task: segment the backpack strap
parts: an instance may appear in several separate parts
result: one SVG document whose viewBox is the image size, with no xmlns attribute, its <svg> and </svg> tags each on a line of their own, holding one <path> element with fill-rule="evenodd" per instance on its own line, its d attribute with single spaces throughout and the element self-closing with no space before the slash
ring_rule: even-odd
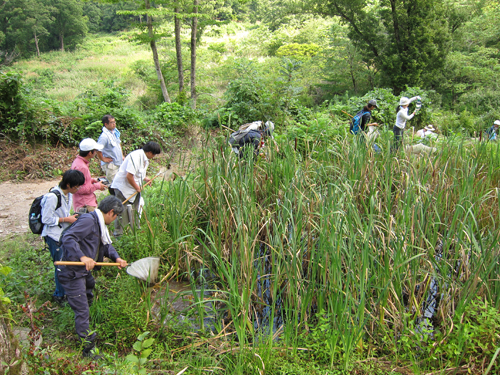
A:
<svg viewBox="0 0 500 375">
<path fill-rule="evenodd" d="M 60 208 L 62 204 L 61 201 L 61 195 L 60 191 L 56 190 L 54 188 L 50 190 L 49 193 L 53 193 L 57 198 L 57 202 L 55 210 L 56 210 Z"/>
</svg>

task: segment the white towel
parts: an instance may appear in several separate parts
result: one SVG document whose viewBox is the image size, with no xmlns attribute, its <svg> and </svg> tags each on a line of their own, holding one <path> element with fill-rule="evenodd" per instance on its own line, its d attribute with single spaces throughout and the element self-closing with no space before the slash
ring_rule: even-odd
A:
<svg viewBox="0 0 500 375">
<path fill-rule="evenodd" d="M 101 242 L 105 245 L 111 244 L 112 243 L 109 232 L 104 220 L 103 213 L 98 209 L 95 210 L 95 211 L 99 220 L 100 227 L 101 231 Z"/>
</svg>

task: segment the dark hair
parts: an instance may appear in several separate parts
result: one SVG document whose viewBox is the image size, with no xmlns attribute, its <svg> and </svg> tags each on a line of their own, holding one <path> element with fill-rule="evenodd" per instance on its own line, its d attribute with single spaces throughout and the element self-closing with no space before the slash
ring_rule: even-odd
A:
<svg viewBox="0 0 500 375">
<path fill-rule="evenodd" d="M 111 119 L 114 119 L 114 117 L 110 115 L 104 115 L 102 119 L 103 126 L 104 125 L 109 123 Z"/>
<path fill-rule="evenodd" d="M 79 152 L 79 156 L 84 157 L 88 156 L 88 155 L 91 151 L 95 151 L 96 150 L 84 151 L 80 150 Z"/>
<path fill-rule="evenodd" d="M 81 171 L 75 170 L 68 170 L 63 174 L 61 182 L 59 183 L 59 187 L 64 190 L 78 186 L 80 186 L 84 184 L 85 183 L 85 179 L 84 175 Z"/>
<path fill-rule="evenodd" d="M 109 195 L 100 202 L 98 207 L 101 212 L 105 214 L 109 213 L 112 209 L 116 215 L 120 215 L 124 210 L 124 207 L 121 201 L 121 200 L 114 196 L 110 195 Z"/>
<path fill-rule="evenodd" d="M 367 111 L 371 112 L 374 107 L 375 109 L 375 106 L 370 106 L 372 105 L 368 104 L 367 105 L 363 107 L 363 111 Z"/>
<path fill-rule="evenodd" d="M 402 106 L 400 105 L 399 104 L 396 108 L 396 115 L 398 113 Z"/>
<path fill-rule="evenodd" d="M 161 153 L 161 149 L 158 143 L 151 141 L 150 141 L 146 143 L 142 148 L 144 152 L 151 152 L 154 154 L 152 155 L 157 155 Z"/>
</svg>

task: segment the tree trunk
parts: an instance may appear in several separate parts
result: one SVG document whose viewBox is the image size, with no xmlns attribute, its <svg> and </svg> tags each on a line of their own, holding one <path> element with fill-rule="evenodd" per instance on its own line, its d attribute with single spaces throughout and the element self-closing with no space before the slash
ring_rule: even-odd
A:
<svg viewBox="0 0 500 375">
<path fill-rule="evenodd" d="M 9 315 L 7 307 L 0 298 L 0 373 L 7 373 L 7 368 L 9 374 L 20 374 L 22 364 L 21 357 L 21 353 L 17 339 L 14 336 L 11 329 L 10 321 L 8 317 Z"/>
<path fill-rule="evenodd" d="M 35 29 L 34 31 L 34 38 L 37 52 L 37 56 L 40 57 L 40 52 L 38 42 L 38 40 Z"/>
<path fill-rule="evenodd" d="M 64 52 L 64 36 L 61 32 L 59 36 L 60 38 L 61 51 Z"/>
<path fill-rule="evenodd" d="M 196 110 L 196 102 L 197 98 L 196 89 L 196 38 L 198 18 L 194 16 L 192 20 L 191 37 L 191 107 Z M 193 0 L 193 13 L 198 13 L 198 0 Z"/>
<path fill-rule="evenodd" d="M 150 44 L 153 55 L 153 57 L 158 79 L 159 79 L 163 96 L 165 102 L 171 103 L 171 102 L 165 83 L 164 78 L 162 74 L 158 56 L 156 43 L 154 39 L 153 29 L 152 24 L 152 18 L 148 13 L 147 18 L 147 23 L 148 33 L 151 40 Z M 145 0 L 146 9 L 150 9 L 150 4 L 149 0 Z"/>
<path fill-rule="evenodd" d="M 179 18 L 175 17 L 174 19 L 175 25 L 175 42 L 176 50 L 177 66 L 178 72 L 179 90 L 179 94 L 183 92 L 184 88 L 184 83 L 183 64 L 182 60 L 181 37 L 181 24 Z M 179 8 L 176 7 L 174 10 L 175 14 L 179 13 Z"/>
</svg>

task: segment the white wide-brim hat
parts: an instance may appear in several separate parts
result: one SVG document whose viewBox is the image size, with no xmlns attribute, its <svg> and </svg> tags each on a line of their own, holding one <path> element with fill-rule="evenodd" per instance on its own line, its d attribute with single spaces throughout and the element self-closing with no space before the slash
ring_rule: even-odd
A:
<svg viewBox="0 0 500 375">
<path fill-rule="evenodd" d="M 409 105 L 410 103 L 409 98 L 407 97 L 401 97 L 400 100 L 399 105 L 403 106 L 404 105 Z"/>
<path fill-rule="evenodd" d="M 423 129 L 430 131 L 435 131 L 435 129 L 432 124 L 431 124 L 427 126 Z"/>
<path fill-rule="evenodd" d="M 494 120 L 494 125 L 500 126 L 500 120 L 496 120 L 495 122 Z"/>
</svg>

